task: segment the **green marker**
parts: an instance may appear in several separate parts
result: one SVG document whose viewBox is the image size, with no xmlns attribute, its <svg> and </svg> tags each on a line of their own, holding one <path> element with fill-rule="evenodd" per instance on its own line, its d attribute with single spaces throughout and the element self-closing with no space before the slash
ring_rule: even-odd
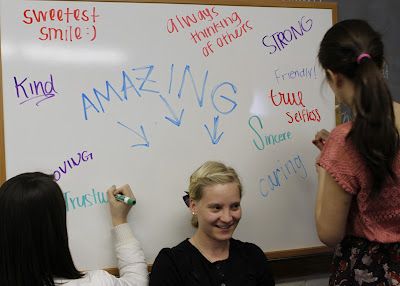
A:
<svg viewBox="0 0 400 286">
<path fill-rule="evenodd" d="M 121 194 L 116 194 L 115 196 L 116 200 L 123 202 L 128 205 L 134 205 L 136 204 L 136 200 Z"/>
</svg>

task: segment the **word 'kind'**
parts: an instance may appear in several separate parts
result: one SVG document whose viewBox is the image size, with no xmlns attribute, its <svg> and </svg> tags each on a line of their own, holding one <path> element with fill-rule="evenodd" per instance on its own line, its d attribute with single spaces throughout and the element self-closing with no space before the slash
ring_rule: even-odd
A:
<svg viewBox="0 0 400 286">
<path fill-rule="evenodd" d="M 35 101 L 37 106 L 42 102 L 55 96 L 57 92 L 55 88 L 53 76 L 51 73 L 49 76 L 49 80 L 28 80 L 28 76 L 22 79 L 19 79 L 15 76 L 13 77 L 14 81 L 14 85 L 16 93 L 17 98 L 21 100 L 20 104 L 24 104 L 24 103 L 32 100 Z"/>
</svg>

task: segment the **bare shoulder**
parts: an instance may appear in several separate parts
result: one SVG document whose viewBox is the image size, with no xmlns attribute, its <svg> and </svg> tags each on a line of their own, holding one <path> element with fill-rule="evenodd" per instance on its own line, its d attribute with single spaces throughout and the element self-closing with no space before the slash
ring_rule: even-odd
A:
<svg viewBox="0 0 400 286">
<path fill-rule="evenodd" d="M 396 124 L 397 129 L 400 131 L 400 103 L 393 101 L 393 106 L 395 118 Z"/>
</svg>

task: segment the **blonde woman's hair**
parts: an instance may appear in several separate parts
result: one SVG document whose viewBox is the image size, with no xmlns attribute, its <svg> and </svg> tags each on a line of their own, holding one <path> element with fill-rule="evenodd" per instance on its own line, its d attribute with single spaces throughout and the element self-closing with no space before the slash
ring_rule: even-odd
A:
<svg viewBox="0 0 400 286">
<path fill-rule="evenodd" d="M 189 189 L 189 197 L 191 200 L 198 201 L 202 198 L 204 187 L 210 186 L 218 184 L 237 183 L 239 189 L 240 197 L 242 197 L 242 186 L 238 175 L 234 169 L 223 164 L 223 163 L 215 161 L 207 161 L 202 165 L 190 176 Z M 198 228 L 198 223 L 197 216 L 193 215 L 192 218 L 191 223 L 194 227 Z"/>
</svg>

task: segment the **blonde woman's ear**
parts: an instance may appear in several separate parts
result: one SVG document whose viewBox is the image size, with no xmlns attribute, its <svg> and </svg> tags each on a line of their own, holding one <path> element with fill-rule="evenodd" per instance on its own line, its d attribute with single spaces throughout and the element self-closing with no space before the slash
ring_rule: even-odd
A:
<svg viewBox="0 0 400 286">
<path fill-rule="evenodd" d="M 189 203 L 189 207 L 193 215 L 195 215 L 197 212 L 197 205 L 196 201 L 195 201 L 192 199 L 190 199 Z"/>
</svg>

